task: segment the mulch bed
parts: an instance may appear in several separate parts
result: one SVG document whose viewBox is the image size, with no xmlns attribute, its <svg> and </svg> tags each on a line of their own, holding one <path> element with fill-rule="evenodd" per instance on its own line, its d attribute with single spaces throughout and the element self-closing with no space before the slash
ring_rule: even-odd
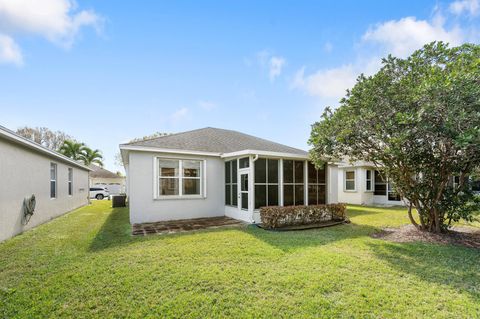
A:
<svg viewBox="0 0 480 319">
<path fill-rule="evenodd" d="M 436 234 L 417 230 L 413 225 L 407 225 L 399 228 L 385 228 L 378 232 L 371 235 L 372 238 L 383 239 L 388 241 L 404 243 L 407 242 L 414 242 L 418 241 L 431 243 L 448 244 L 458 245 L 468 247 L 480 249 L 480 229 L 471 227 L 453 227 L 448 233 Z"/>
<path fill-rule="evenodd" d="M 272 229 L 268 228 L 264 228 L 262 224 L 257 224 L 255 225 L 263 229 L 273 231 L 286 231 L 305 230 L 319 228 L 329 227 L 341 224 L 348 223 L 347 221 L 329 221 L 327 222 L 312 224 L 301 225 L 287 226 Z"/>
</svg>

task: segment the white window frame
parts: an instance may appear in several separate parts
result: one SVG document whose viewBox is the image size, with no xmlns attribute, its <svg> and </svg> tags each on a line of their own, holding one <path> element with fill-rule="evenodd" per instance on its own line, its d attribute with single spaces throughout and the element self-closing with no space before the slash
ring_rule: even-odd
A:
<svg viewBox="0 0 480 319">
<path fill-rule="evenodd" d="M 365 188 L 366 192 L 374 192 L 374 171 L 369 169 L 368 168 L 365 172 Z M 368 179 L 368 172 L 370 172 L 370 179 Z M 370 183 L 370 188 L 367 187 L 369 181 Z"/>
<path fill-rule="evenodd" d="M 206 162 L 204 159 L 194 158 L 186 158 L 164 157 L 159 156 L 154 158 L 154 200 L 181 199 L 201 199 L 207 197 L 206 186 Z M 179 191 L 178 195 L 160 195 L 160 178 L 162 178 L 159 173 L 159 160 L 167 160 L 178 161 L 179 165 L 179 173 L 177 177 L 170 177 L 173 179 L 178 179 L 178 183 Z M 200 179 L 200 194 L 188 195 L 183 194 L 183 179 Z M 200 177 L 185 177 L 183 170 L 183 161 L 193 161 L 200 162 Z"/>
<path fill-rule="evenodd" d="M 57 184 L 58 176 L 58 167 L 56 163 L 52 162 L 50 162 L 50 168 L 49 172 L 50 176 L 49 190 L 50 194 L 50 199 L 56 199 L 58 196 L 58 182 Z M 53 198 L 52 195 L 51 188 L 52 182 L 54 183 L 55 187 L 55 195 Z M 55 177 L 53 180 L 51 174 L 52 170 L 52 167 L 54 167 Z"/>
<path fill-rule="evenodd" d="M 345 170 L 344 175 L 344 191 L 347 192 L 356 192 L 356 170 Z M 347 181 L 353 181 L 354 187 L 353 189 L 347 189 L 346 185 L 347 183 Z M 353 172 L 354 174 L 354 178 L 352 179 L 347 179 L 347 173 L 350 173 L 348 172 Z"/>
<path fill-rule="evenodd" d="M 73 196 L 73 168 L 69 167 L 68 166 L 67 173 L 67 177 L 68 181 L 67 182 L 67 191 L 69 196 Z"/>
</svg>

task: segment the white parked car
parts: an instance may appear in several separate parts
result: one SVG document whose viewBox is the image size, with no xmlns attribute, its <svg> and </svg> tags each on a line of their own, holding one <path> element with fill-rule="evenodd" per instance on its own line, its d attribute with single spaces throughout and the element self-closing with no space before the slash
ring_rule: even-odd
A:
<svg viewBox="0 0 480 319">
<path fill-rule="evenodd" d="M 89 191 L 89 196 L 90 198 L 94 198 L 98 200 L 101 200 L 109 197 L 109 193 L 107 189 L 103 187 L 91 187 Z"/>
</svg>

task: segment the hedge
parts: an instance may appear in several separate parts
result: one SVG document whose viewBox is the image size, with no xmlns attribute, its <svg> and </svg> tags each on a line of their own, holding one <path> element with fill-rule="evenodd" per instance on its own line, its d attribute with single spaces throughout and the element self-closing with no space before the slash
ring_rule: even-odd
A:
<svg viewBox="0 0 480 319">
<path fill-rule="evenodd" d="M 317 205 L 301 206 L 276 206 L 262 207 L 260 210 L 261 221 L 264 228 L 279 228 L 287 226 L 304 225 L 321 223 L 329 221 L 342 221 L 346 219 L 346 205 L 341 203 L 336 204 Z"/>
</svg>

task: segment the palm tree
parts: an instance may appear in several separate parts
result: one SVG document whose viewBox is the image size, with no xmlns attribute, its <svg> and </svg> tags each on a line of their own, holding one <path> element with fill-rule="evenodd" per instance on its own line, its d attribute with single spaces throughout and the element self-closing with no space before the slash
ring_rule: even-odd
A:
<svg viewBox="0 0 480 319">
<path fill-rule="evenodd" d="M 81 158 L 81 159 L 87 167 L 88 166 L 94 163 L 99 165 L 103 168 L 103 157 L 100 150 L 97 149 L 93 150 L 88 147 L 84 146 L 82 151 Z"/>
<path fill-rule="evenodd" d="M 72 140 L 65 140 L 58 150 L 60 153 L 75 160 L 82 160 L 82 156 L 84 152 L 85 147 L 84 143 L 80 143 Z"/>
</svg>

